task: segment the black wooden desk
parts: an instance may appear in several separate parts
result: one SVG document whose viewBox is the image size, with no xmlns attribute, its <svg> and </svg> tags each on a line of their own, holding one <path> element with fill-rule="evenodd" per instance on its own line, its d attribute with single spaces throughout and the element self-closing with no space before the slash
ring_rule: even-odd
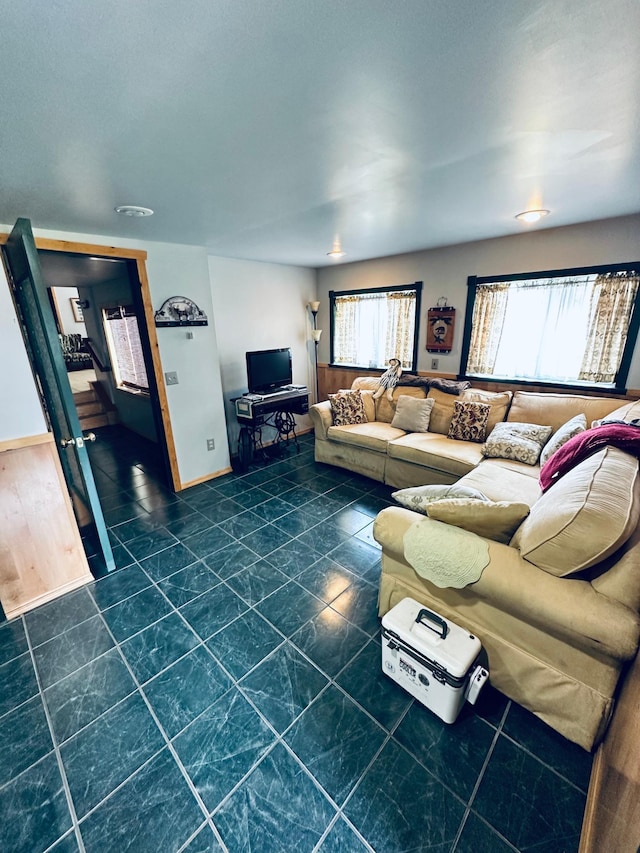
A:
<svg viewBox="0 0 640 853">
<path fill-rule="evenodd" d="M 241 470 L 246 471 L 255 455 L 266 451 L 262 440 L 262 429 L 269 426 L 277 431 L 274 445 L 293 441 L 299 453 L 299 447 L 295 429 L 296 425 L 294 414 L 307 414 L 309 406 L 308 389 L 303 390 L 296 390 L 258 397 L 254 395 L 245 395 L 234 399 L 237 420 L 241 427 L 238 442 L 238 456 Z"/>
</svg>

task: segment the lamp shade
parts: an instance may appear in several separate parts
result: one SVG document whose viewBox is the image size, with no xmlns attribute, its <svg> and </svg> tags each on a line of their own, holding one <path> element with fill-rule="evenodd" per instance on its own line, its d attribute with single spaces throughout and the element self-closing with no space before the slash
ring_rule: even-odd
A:
<svg viewBox="0 0 640 853">
<path fill-rule="evenodd" d="M 322 330 L 314 329 L 316 330 L 312 330 L 312 337 L 315 343 L 319 343 L 321 335 L 322 334 Z"/>
<path fill-rule="evenodd" d="M 312 313 L 317 313 L 319 309 L 320 305 L 320 301 L 309 302 L 309 307 Z"/>
</svg>

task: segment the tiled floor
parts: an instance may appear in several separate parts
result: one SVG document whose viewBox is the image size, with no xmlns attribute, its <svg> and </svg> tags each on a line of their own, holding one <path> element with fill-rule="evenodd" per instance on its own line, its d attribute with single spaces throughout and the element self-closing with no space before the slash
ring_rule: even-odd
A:
<svg viewBox="0 0 640 853">
<path fill-rule="evenodd" d="M 7 853 L 189 851 L 321 851 L 327 853 L 418 851 L 493 853 L 516 850 L 552 853 L 577 850 L 591 758 L 489 687 L 475 710 L 467 706 L 456 724 L 448 727 L 381 674 L 376 595 L 379 554 L 371 535 L 373 517 L 389 500 L 389 490 L 372 481 L 314 463 L 312 437 L 301 438 L 301 453 L 173 495 L 157 483 L 155 464 L 145 442 L 112 427 L 90 451 L 120 571 L 0 627 L 0 849 Z"/>
</svg>

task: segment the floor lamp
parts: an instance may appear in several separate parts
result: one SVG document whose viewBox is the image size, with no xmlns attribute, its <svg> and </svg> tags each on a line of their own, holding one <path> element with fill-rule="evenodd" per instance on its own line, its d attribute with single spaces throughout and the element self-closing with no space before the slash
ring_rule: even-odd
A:
<svg viewBox="0 0 640 853">
<path fill-rule="evenodd" d="M 315 378 L 315 386 L 316 394 L 315 399 L 316 403 L 319 402 L 318 362 L 318 345 L 323 331 L 317 328 L 317 314 L 319 309 L 320 303 L 319 301 L 309 303 L 309 308 L 313 318 L 313 323 L 312 338 L 314 342 L 314 356 Z"/>
</svg>

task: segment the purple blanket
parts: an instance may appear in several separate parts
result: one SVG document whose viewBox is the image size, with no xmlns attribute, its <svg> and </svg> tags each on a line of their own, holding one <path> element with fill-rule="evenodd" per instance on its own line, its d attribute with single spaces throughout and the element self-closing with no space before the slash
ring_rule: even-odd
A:
<svg viewBox="0 0 640 853">
<path fill-rule="evenodd" d="M 584 431 L 572 438 L 563 445 L 549 458 L 540 471 L 539 482 L 544 493 L 565 474 L 581 461 L 607 445 L 612 445 L 617 447 L 633 456 L 640 457 L 640 429 L 636 426 L 619 423 L 605 423 L 600 426 Z"/>
</svg>

